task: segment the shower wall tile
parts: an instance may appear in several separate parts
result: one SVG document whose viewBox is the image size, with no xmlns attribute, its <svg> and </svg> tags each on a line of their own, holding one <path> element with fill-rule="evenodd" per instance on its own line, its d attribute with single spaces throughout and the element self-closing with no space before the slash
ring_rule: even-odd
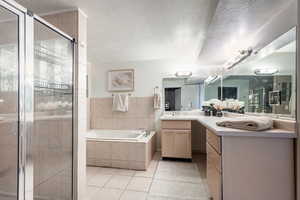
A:
<svg viewBox="0 0 300 200">
<path fill-rule="evenodd" d="M 155 126 L 154 116 L 155 112 L 153 108 L 153 97 L 129 97 L 129 112 L 112 112 L 112 97 L 108 98 L 90 98 L 90 125 L 91 129 L 106 129 L 119 130 L 142 129 L 154 130 Z"/>
<path fill-rule="evenodd" d="M 18 93 L 16 92 L 5 92 L 1 91 L 1 95 L 0 99 L 4 101 L 0 103 L 0 113 L 3 114 L 13 114 L 17 112 L 18 110 L 18 106 L 17 108 L 18 103 L 17 99 Z"/>
</svg>

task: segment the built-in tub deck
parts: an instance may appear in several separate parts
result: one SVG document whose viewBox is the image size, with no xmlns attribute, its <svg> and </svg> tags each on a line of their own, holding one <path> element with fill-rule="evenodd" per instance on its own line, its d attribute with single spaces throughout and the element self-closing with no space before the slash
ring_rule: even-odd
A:
<svg viewBox="0 0 300 200">
<path fill-rule="evenodd" d="M 156 145 L 155 136 L 154 130 L 147 134 L 146 132 L 137 130 L 92 130 L 87 133 L 87 165 L 91 166 L 110 167 L 119 168 L 139 170 L 146 170 L 155 152 Z"/>
</svg>

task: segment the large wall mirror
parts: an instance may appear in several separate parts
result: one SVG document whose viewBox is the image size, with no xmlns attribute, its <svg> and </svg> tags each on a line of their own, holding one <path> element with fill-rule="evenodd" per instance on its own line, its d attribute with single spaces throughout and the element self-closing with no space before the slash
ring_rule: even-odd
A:
<svg viewBox="0 0 300 200">
<path fill-rule="evenodd" d="M 167 111 L 186 111 L 191 110 L 200 109 L 203 101 L 203 91 L 204 93 L 203 84 L 203 80 L 198 80 L 186 78 L 164 78 L 163 81 L 163 86 L 164 106 L 164 110 Z"/>
<path fill-rule="evenodd" d="M 223 89 L 222 100 L 235 99 L 244 103 L 244 108 L 246 113 L 267 113 L 282 117 L 295 118 L 296 98 L 296 28 L 294 28 L 276 39 L 271 43 L 250 57 L 240 64 L 229 70 L 224 73 L 222 84 Z"/>
<path fill-rule="evenodd" d="M 204 97 L 205 101 L 208 101 L 216 99 L 222 99 L 223 92 L 222 87 L 222 80 L 221 76 L 209 76 L 204 82 Z"/>
<path fill-rule="evenodd" d="M 219 76 L 211 76 L 204 80 L 192 78 L 163 78 L 164 111 L 179 111 L 199 109 L 209 106 L 213 103 L 217 102 L 222 104 L 225 111 L 232 111 L 242 113 L 253 113 L 267 115 L 272 115 L 272 117 L 281 117 L 295 119 L 296 99 L 296 29 L 295 27 L 277 38 L 272 42 L 260 50 L 254 53 L 242 62 L 227 70 Z M 229 104 L 231 108 L 237 105 L 237 109 L 228 109 Z"/>
</svg>

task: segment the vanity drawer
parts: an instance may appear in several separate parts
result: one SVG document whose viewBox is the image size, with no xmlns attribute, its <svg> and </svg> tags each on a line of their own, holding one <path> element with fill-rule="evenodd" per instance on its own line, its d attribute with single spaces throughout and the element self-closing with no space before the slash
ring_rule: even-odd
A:
<svg viewBox="0 0 300 200">
<path fill-rule="evenodd" d="M 207 143 L 209 143 L 220 155 L 221 153 L 221 137 L 217 136 L 216 134 L 211 131 L 207 129 Z"/>
<path fill-rule="evenodd" d="M 207 146 L 207 165 L 216 169 L 221 173 L 222 171 L 222 166 L 221 155 L 217 153 L 215 149 L 209 144 L 207 142 L 206 148 Z"/>
<path fill-rule="evenodd" d="M 161 125 L 162 129 L 172 129 L 187 130 L 191 130 L 191 121 L 183 120 L 163 120 Z"/>
</svg>

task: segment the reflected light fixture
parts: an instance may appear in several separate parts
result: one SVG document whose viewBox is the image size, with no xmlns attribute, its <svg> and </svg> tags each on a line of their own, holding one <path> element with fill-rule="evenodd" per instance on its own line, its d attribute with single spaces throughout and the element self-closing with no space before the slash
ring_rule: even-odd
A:
<svg viewBox="0 0 300 200">
<path fill-rule="evenodd" d="M 235 66 L 243 61 L 252 54 L 253 50 L 252 48 L 248 48 L 247 50 L 243 50 L 239 51 L 238 55 L 234 57 L 234 58 L 229 61 L 225 63 L 225 68 L 228 70 L 232 69 Z"/>
<path fill-rule="evenodd" d="M 175 73 L 175 76 L 179 78 L 188 78 L 192 76 L 192 72 L 190 71 L 179 71 Z"/>
<path fill-rule="evenodd" d="M 220 76 L 209 76 L 205 81 L 205 83 L 210 84 L 214 82 L 220 78 Z"/>
<path fill-rule="evenodd" d="M 273 75 L 279 72 L 279 70 L 274 68 L 271 68 L 267 69 L 257 69 L 253 72 L 257 75 Z"/>
</svg>

